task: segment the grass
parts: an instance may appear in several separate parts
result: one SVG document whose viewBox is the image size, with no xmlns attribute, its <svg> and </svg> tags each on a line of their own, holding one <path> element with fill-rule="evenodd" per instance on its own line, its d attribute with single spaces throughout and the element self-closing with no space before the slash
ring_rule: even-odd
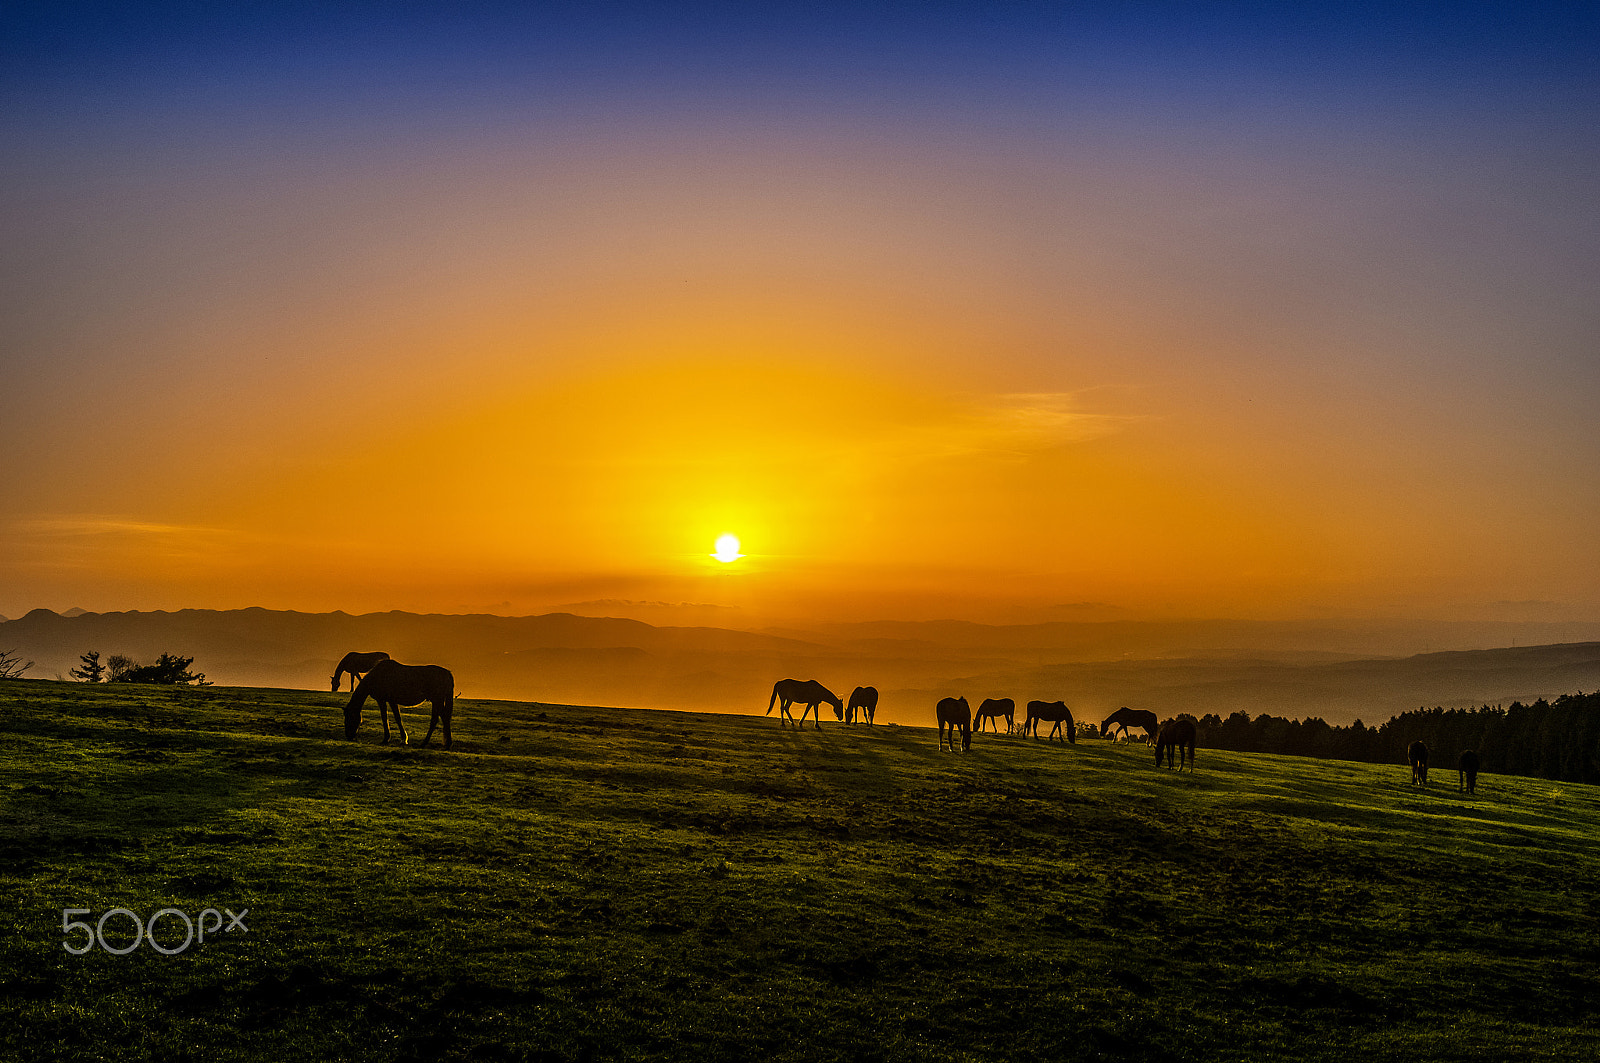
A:
<svg viewBox="0 0 1600 1063">
<path fill-rule="evenodd" d="M 0 931 L 0 1058 L 52 1060 L 1003 1060 L 1474 1060 L 1599 1058 L 1600 791 L 1581 786 L 1486 775 L 1472 800 L 1456 794 L 1453 772 L 1423 792 L 1409 787 L 1409 769 L 1200 750 L 1194 775 L 1157 770 L 1145 748 L 977 735 L 970 755 L 938 753 L 931 727 L 780 729 L 775 719 L 472 701 L 458 703 L 454 751 L 383 745 L 370 707 L 357 742 L 342 741 L 339 696 L 286 690 L 119 687 L 11 680 L 0 687 L 0 896 L 11 917 Z M 63 908 L 152 913 L 164 907 L 249 909 L 248 931 L 216 935 L 178 955 L 64 951 Z M 133 939 L 121 916 L 106 925 L 114 943 Z"/>
</svg>

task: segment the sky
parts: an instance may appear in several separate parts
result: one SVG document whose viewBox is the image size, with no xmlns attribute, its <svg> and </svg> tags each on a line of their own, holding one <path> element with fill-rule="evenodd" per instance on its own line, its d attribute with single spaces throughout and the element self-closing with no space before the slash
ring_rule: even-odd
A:
<svg viewBox="0 0 1600 1063">
<path fill-rule="evenodd" d="M 1600 210 L 1600 9 L 1588 4 L 1144 4 L 218 4 L 5 4 L 0 17 L 0 612 L 204 608 L 531 613 L 595 602 L 688 603 L 743 618 L 1027 620 L 1156 616 L 1600 618 Z M 739 536 L 736 561 L 711 557 L 722 534 Z"/>
</svg>

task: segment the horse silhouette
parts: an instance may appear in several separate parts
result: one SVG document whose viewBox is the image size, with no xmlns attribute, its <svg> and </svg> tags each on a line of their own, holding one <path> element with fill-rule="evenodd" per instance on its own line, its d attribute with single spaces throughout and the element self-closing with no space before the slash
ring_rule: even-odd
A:
<svg viewBox="0 0 1600 1063">
<path fill-rule="evenodd" d="M 863 717 L 869 726 L 873 723 L 878 700 L 878 691 L 872 686 L 858 686 L 851 694 L 846 711 L 845 719 L 847 723 L 854 723 L 856 719 L 856 710 L 860 709 Z"/>
<path fill-rule="evenodd" d="M 1023 734 L 1027 735 L 1031 731 L 1036 738 L 1039 721 L 1054 722 L 1054 726 L 1046 737 L 1046 740 L 1062 733 L 1063 724 L 1065 724 L 1064 738 L 1075 745 L 1075 724 L 1071 712 L 1062 701 L 1048 703 L 1036 700 L 1028 702 L 1027 713 L 1023 727 Z"/>
<path fill-rule="evenodd" d="M 963 752 L 970 750 L 971 724 L 971 709 L 965 697 L 955 698 L 945 697 L 936 704 L 936 716 L 938 724 L 941 751 L 945 746 L 946 728 L 949 727 L 949 748 L 954 752 L 956 731 L 959 726 Z"/>
<path fill-rule="evenodd" d="M 1478 753 L 1474 750 L 1465 750 L 1460 755 L 1458 766 L 1458 780 L 1459 790 L 1469 795 L 1474 795 L 1477 776 L 1479 772 L 1480 759 Z"/>
<path fill-rule="evenodd" d="M 1412 768 L 1412 785 L 1427 786 L 1427 776 L 1429 756 L 1429 749 L 1421 740 L 1412 741 L 1408 749 L 1408 760 Z"/>
<path fill-rule="evenodd" d="M 790 706 L 794 703 L 804 703 L 806 707 L 797 726 L 802 727 L 807 714 L 812 715 L 815 727 L 820 730 L 820 713 L 818 706 L 825 702 L 833 706 L 837 719 L 844 720 L 844 709 L 842 701 L 816 680 L 803 681 L 786 678 L 775 683 L 766 714 L 771 714 L 774 703 L 778 703 L 780 708 L 780 726 L 785 719 L 793 722 Z"/>
<path fill-rule="evenodd" d="M 1015 701 L 1009 697 L 1001 699 L 985 699 L 981 704 L 975 714 L 977 722 L 977 729 L 981 732 L 986 718 L 994 727 L 998 734 L 997 717 L 1004 716 L 1008 721 L 1008 734 L 1014 729 L 1014 721 Z"/>
<path fill-rule="evenodd" d="M 344 674 L 351 674 L 352 691 L 360 678 L 370 671 L 378 662 L 391 659 L 388 653 L 381 651 L 365 653 L 353 651 L 346 654 L 339 663 L 332 676 L 331 692 L 338 692 Z"/>
<path fill-rule="evenodd" d="M 402 745 L 409 742 L 401 717 L 400 706 L 412 706 L 428 700 L 433 708 L 430 724 L 422 746 L 426 747 L 437 725 L 442 725 L 444 748 L 448 750 L 452 745 L 451 725 L 455 679 L 450 671 L 437 665 L 409 666 L 390 660 L 383 660 L 376 663 L 357 685 L 345 710 L 345 731 L 347 739 L 354 739 L 365 702 L 369 696 L 377 703 L 384 729 L 384 744 L 389 740 L 388 712 L 392 709 Z"/>
<path fill-rule="evenodd" d="M 1196 730 L 1194 722 L 1190 719 L 1178 718 L 1162 724 L 1156 737 L 1155 758 L 1157 766 L 1161 766 L 1164 754 L 1169 769 L 1175 766 L 1181 772 L 1186 759 L 1191 771 L 1193 771 Z M 1173 763 L 1174 751 L 1177 755 L 1177 764 Z"/>
<path fill-rule="evenodd" d="M 1130 727 L 1137 727 L 1145 730 L 1150 741 L 1155 741 L 1160 724 L 1156 712 L 1145 710 L 1133 710 L 1126 707 L 1122 707 L 1105 719 L 1101 725 L 1101 737 L 1108 736 L 1113 729 L 1119 729 L 1121 734 L 1125 737 Z"/>
</svg>

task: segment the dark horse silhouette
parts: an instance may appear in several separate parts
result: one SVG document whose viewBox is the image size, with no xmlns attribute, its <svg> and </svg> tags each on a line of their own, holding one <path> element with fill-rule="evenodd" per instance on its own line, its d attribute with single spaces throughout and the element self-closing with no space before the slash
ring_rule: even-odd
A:
<svg viewBox="0 0 1600 1063">
<path fill-rule="evenodd" d="M 1460 755 L 1458 767 L 1458 778 L 1459 790 L 1469 795 L 1474 795 L 1477 776 L 1479 772 L 1480 757 L 1475 750 L 1465 750 Z"/>
<path fill-rule="evenodd" d="M 1153 711 L 1143 710 L 1133 710 L 1127 707 L 1122 707 L 1105 719 L 1101 725 L 1101 737 L 1108 736 L 1113 729 L 1119 729 L 1121 734 L 1125 736 L 1130 726 L 1144 729 L 1152 742 L 1156 739 L 1159 726 L 1158 716 Z"/>
<path fill-rule="evenodd" d="M 1418 740 L 1412 742 L 1408 748 L 1408 759 L 1412 768 L 1412 785 L 1427 786 L 1427 776 L 1429 756 L 1429 749 L 1422 741 Z"/>
<path fill-rule="evenodd" d="M 389 740 L 388 711 L 392 709 L 402 745 L 409 742 L 401 717 L 400 706 L 413 706 L 427 700 L 432 706 L 430 725 L 422 746 L 426 747 L 437 725 L 442 725 L 444 748 L 449 749 L 452 743 L 451 722 L 453 709 L 454 681 L 451 671 L 436 665 L 409 666 L 390 660 L 377 662 L 357 685 L 345 710 L 345 731 L 347 739 L 353 739 L 360 722 L 362 707 L 369 696 L 377 703 L 384 729 L 384 744 Z"/>
<path fill-rule="evenodd" d="M 977 722 L 977 729 L 981 732 L 986 718 L 993 726 L 998 734 L 997 717 L 1004 716 L 1008 721 L 1008 734 L 1014 729 L 1014 718 L 1015 704 L 1014 699 L 1008 698 L 1000 699 L 985 699 L 980 705 L 975 714 Z"/>
<path fill-rule="evenodd" d="M 854 723 L 856 718 L 856 710 L 860 708 L 862 717 L 869 726 L 873 723 L 878 700 L 878 691 L 872 686 L 858 686 L 851 694 L 846 711 L 846 723 Z"/>
<path fill-rule="evenodd" d="M 1188 719 L 1178 718 L 1162 724 L 1156 737 L 1155 758 L 1157 766 L 1161 766 L 1164 754 L 1168 768 L 1176 766 L 1180 772 L 1186 759 L 1191 771 L 1193 771 L 1196 730 L 1194 722 Z M 1177 764 L 1173 763 L 1173 753 L 1177 752 Z"/>
<path fill-rule="evenodd" d="M 381 651 L 366 653 L 352 651 L 346 654 L 339 663 L 332 676 L 331 692 L 338 692 L 344 674 L 348 673 L 351 677 L 352 691 L 362 676 L 369 672 L 378 662 L 391 659 L 388 653 Z"/>
<path fill-rule="evenodd" d="M 970 750 L 971 724 L 971 709 L 965 697 L 955 698 L 945 697 L 936 704 L 936 716 L 938 724 L 941 750 L 945 747 L 946 728 L 949 727 L 949 748 L 954 752 L 957 727 L 959 727 L 962 744 L 961 748 L 964 752 Z"/>
<path fill-rule="evenodd" d="M 1031 731 L 1036 738 L 1039 721 L 1054 721 L 1054 726 L 1047 736 L 1046 740 L 1061 733 L 1065 723 L 1065 739 L 1075 745 L 1076 728 L 1072 714 L 1062 701 L 1048 703 L 1036 700 L 1028 702 L 1026 719 L 1023 725 L 1023 734 L 1027 735 Z"/>
<path fill-rule="evenodd" d="M 776 702 L 780 708 L 780 726 L 785 719 L 794 721 L 789 707 L 794 703 L 804 703 L 806 707 L 797 726 L 803 727 L 804 720 L 808 714 L 813 715 L 815 728 L 820 729 L 820 713 L 818 706 L 825 702 L 833 706 L 837 719 L 844 720 L 844 709 L 842 701 L 816 680 L 803 681 L 786 678 L 775 683 L 767 711 L 769 715 Z"/>
</svg>

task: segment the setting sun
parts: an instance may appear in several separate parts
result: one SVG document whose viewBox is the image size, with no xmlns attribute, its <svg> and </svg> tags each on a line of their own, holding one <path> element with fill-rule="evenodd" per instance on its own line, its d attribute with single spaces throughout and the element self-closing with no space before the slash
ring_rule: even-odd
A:
<svg viewBox="0 0 1600 1063">
<path fill-rule="evenodd" d="M 722 563 L 729 563 L 746 555 L 740 553 L 741 544 L 739 539 L 731 534 L 724 534 L 717 539 L 715 544 L 716 550 L 711 556 Z"/>
</svg>

